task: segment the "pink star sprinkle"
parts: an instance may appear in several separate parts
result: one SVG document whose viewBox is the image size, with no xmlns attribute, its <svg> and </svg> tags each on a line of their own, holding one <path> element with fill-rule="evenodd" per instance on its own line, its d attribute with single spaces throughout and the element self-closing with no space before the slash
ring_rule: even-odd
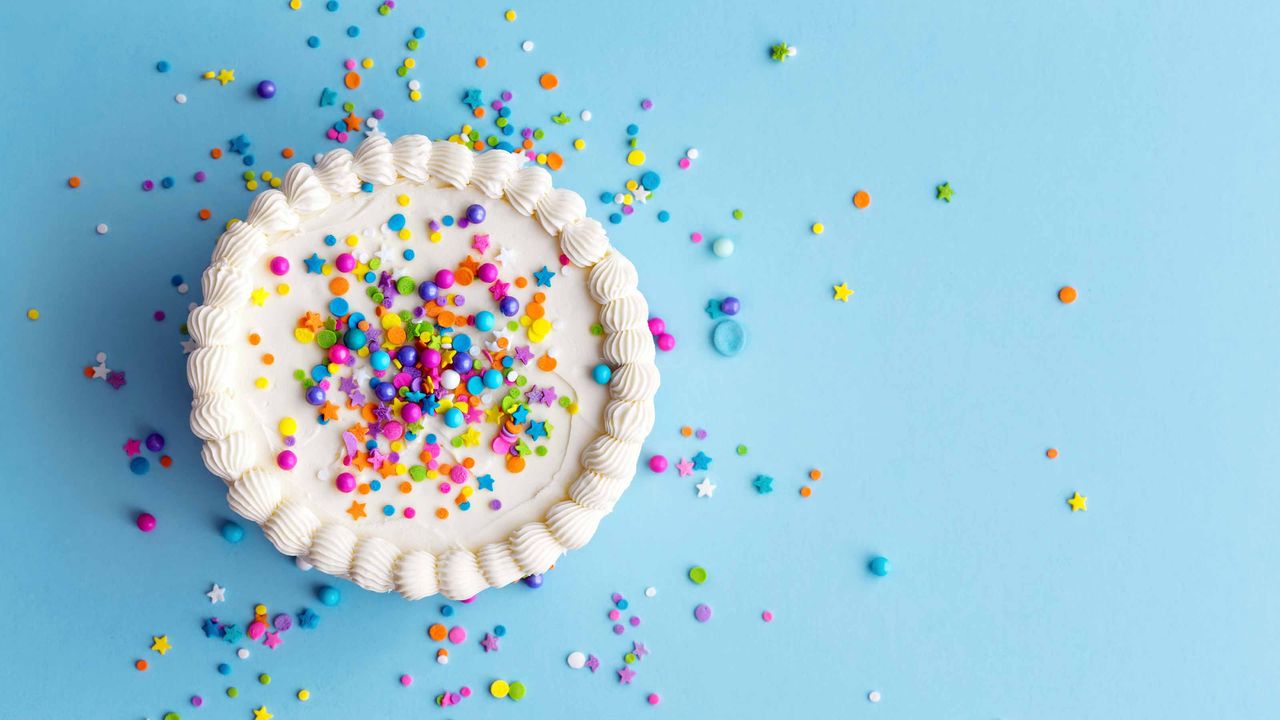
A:
<svg viewBox="0 0 1280 720">
<path fill-rule="evenodd" d="M 139 454 L 141 449 L 141 444 L 139 440 L 134 438 L 129 438 L 124 445 L 123 449 L 127 456 L 132 457 Z"/>
<path fill-rule="evenodd" d="M 688 459 L 682 458 L 675 466 L 678 472 L 679 477 L 686 477 L 692 475 L 694 464 L 690 461 Z"/>
</svg>

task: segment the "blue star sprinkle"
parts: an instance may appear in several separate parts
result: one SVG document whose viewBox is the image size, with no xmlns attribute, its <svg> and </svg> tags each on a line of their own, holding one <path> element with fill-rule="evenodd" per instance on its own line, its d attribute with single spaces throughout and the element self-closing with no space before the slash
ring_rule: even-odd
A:
<svg viewBox="0 0 1280 720">
<path fill-rule="evenodd" d="M 493 484 L 495 479 L 489 474 L 476 477 L 478 489 L 492 491 L 494 490 Z"/>
<path fill-rule="evenodd" d="M 306 272 L 313 274 L 322 274 L 324 262 L 315 252 L 310 257 L 305 259 L 304 263 L 307 269 Z"/>
<path fill-rule="evenodd" d="M 481 90 L 474 88 L 468 88 L 462 101 L 469 106 L 473 111 L 484 104 L 481 95 Z"/>
<path fill-rule="evenodd" d="M 534 421 L 530 423 L 527 433 L 529 438 L 536 441 L 542 438 L 548 437 L 545 421 Z"/>
<path fill-rule="evenodd" d="M 694 470 L 699 471 L 703 471 L 708 470 L 713 459 L 701 451 L 700 451 L 692 458 Z"/>
<path fill-rule="evenodd" d="M 548 269 L 545 264 L 539 271 L 534 273 L 533 276 L 536 280 L 536 285 L 542 287 L 551 287 L 551 281 L 554 276 L 554 273 Z"/>
<path fill-rule="evenodd" d="M 247 136 L 243 133 L 229 140 L 229 146 L 231 151 L 242 155 L 246 152 L 251 145 L 251 142 Z"/>
<path fill-rule="evenodd" d="M 773 491 L 772 482 L 773 484 L 773 478 L 766 475 L 758 475 L 753 482 L 753 485 L 759 494 L 767 494 Z"/>
</svg>

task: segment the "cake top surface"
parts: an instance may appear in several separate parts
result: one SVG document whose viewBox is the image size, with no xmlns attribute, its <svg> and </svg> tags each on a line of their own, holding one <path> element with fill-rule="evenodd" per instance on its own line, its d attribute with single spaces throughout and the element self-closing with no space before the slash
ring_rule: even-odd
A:
<svg viewBox="0 0 1280 720">
<path fill-rule="evenodd" d="M 245 222 L 231 222 L 204 277 L 205 305 L 193 311 L 189 327 L 199 347 L 189 362 L 195 433 L 206 441 L 204 458 L 211 470 L 228 481 L 232 509 L 263 525 L 276 547 L 376 590 L 399 588 L 413 598 L 440 590 L 458 598 L 544 570 L 565 550 L 584 544 L 632 478 L 640 444 L 652 426 L 657 377 L 644 297 L 637 292 L 635 268 L 613 249 L 577 194 L 552 188 L 548 173 L 500 150 L 477 155 L 463 146 L 407 135 L 394 143 L 374 134 L 353 154 L 338 150 L 289 171 L 282 190 L 260 194 Z M 442 558 L 454 558 L 466 580 L 448 577 Z M 419 571 L 397 579 L 407 555 Z"/>
</svg>

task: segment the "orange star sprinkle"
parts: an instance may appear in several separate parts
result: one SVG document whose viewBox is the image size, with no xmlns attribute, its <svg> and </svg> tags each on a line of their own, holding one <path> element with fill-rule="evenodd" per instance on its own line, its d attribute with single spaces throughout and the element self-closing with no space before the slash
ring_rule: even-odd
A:
<svg viewBox="0 0 1280 720">
<path fill-rule="evenodd" d="M 320 413 L 321 417 L 328 421 L 334 421 L 338 419 L 338 406 L 326 401 L 320 409 Z"/>
<path fill-rule="evenodd" d="M 356 501 L 353 501 L 350 507 L 346 511 L 352 518 L 354 521 L 364 517 L 367 517 L 365 510 L 367 504 Z"/>
</svg>

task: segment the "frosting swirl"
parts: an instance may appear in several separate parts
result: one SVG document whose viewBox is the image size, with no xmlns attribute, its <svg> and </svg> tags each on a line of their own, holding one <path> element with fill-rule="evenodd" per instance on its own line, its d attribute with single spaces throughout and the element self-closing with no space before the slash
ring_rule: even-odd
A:
<svg viewBox="0 0 1280 720">
<path fill-rule="evenodd" d="M 352 169 L 361 180 L 378 185 L 390 185 L 396 181 L 396 169 L 391 142 L 381 133 L 370 134 L 358 147 L 353 159 Z"/>
<path fill-rule="evenodd" d="M 245 222 L 236 220 L 230 226 L 219 238 L 216 244 L 212 258 L 212 264 L 222 263 L 238 269 L 247 267 L 258 260 L 266 250 L 266 238 L 262 231 Z"/>
<path fill-rule="evenodd" d="M 536 204 L 536 216 L 545 231 L 552 236 L 557 236 L 567 224 L 585 217 L 586 209 L 585 202 L 581 196 L 574 192 L 563 188 L 556 188 L 547 193 Z"/>
<path fill-rule="evenodd" d="M 337 523 L 327 523 L 320 528 L 315 535 L 307 555 L 308 561 L 323 572 L 333 575 L 342 576 L 348 575 L 354 559 L 355 548 L 358 538 L 353 531 Z"/>
<path fill-rule="evenodd" d="M 332 195 L 343 195 L 352 194 L 360 190 L 360 182 L 358 176 L 352 169 L 353 157 L 347 149 L 337 148 L 323 155 L 315 167 L 315 175 L 328 192 Z"/>
<path fill-rule="evenodd" d="M 393 158 L 396 170 L 402 177 L 417 183 L 425 183 L 429 176 L 428 166 L 431 153 L 432 142 L 426 137 L 421 135 L 404 135 L 393 142 Z"/>
<path fill-rule="evenodd" d="M 589 278 L 589 290 L 594 301 L 602 305 L 635 292 L 638 286 L 638 274 L 634 265 L 625 256 L 615 252 L 611 252 L 591 268 Z"/>
<path fill-rule="evenodd" d="M 272 189 L 259 194 L 250 206 L 247 222 L 260 230 L 269 237 L 284 232 L 296 229 L 300 222 L 300 217 L 290 206 L 283 192 Z"/>
<path fill-rule="evenodd" d="M 227 497 L 230 508 L 239 515 L 260 525 L 265 523 L 282 501 L 282 485 L 272 469 L 254 468 L 245 473 L 230 486 Z"/>
<path fill-rule="evenodd" d="M 479 155 L 476 159 L 471 181 L 472 186 L 479 190 L 488 197 L 496 199 L 501 197 L 506 186 L 524 161 L 524 156 L 507 152 L 502 150 L 490 150 Z"/>
<path fill-rule="evenodd" d="M 300 556 L 307 550 L 320 526 L 320 521 L 310 509 L 296 499 L 290 498 L 282 502 L 263 526 L 264 533 L 268 540 L 283 554 L 291 556 Z"/>
<path fill-rule="evenodd" d="M 571 263 L 578 267 L 586 268 L 595 265 L 608 253 L 610 246 L 603 226 L 593 218 L 586 218 L 566 224 L 561 231 L 561 242 L 562 250 Z"/>
<path fill-rule="evenodd" d="M 390 592 L 394 587 L 394 578 L 393 567 L 399 554 L 398 548 L 390 542 L 382 538 L 374 536 L 367 536 L 362 539 L 355 549 L 355 553 L 350 575 L 351 579 L 363 588 L 377 592 Z"/>
<path fill-rule="evenodd" d="M 397 591 L 406 599 L 417 600 L 436 594 L 439 590 L 437 575 L 437 564 L 435 556 L 425 550 L 418 550 L 403 555 L 397 564 L 395 583 Z"/>
<path fill-rule="evenodd" d="M 446 141 L 435 141 L 432 146 L 431 155 L 429 161 L 429 170 L 432 177 L 456 188 L 461 188 L 465 186 L 470 178 L 475 161 L 475 154 L 466 147 L 457 143 Z"/>
<path fill-rule="evenodd" d="M 297 163 L 287 171 L 282 185 L 285 196 L 292 209 L 300 215 L 308 215 L 322 211 L 330 205 L 331 197 L 317 178 L 311 167 L 304 163 Z"/>
<path fill-rule="evenodd" d="M 539 166 L 526 166 L 516 172 L 506 186 L 505 193 L 508 200 L 515 209 L 525 216 L 532 215 L 539 201 L 551 190 L 552 181 L 548 172 Z"/>
</svg>

